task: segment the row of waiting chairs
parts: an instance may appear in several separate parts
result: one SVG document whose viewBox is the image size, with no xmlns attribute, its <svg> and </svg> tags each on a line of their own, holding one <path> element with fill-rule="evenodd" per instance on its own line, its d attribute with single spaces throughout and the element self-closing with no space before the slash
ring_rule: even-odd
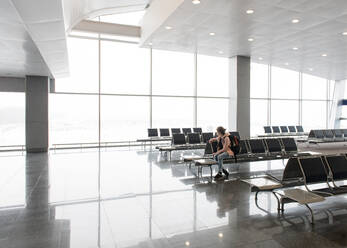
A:
<svg viewBox="0 0 347 248">
<path fill-rule="evenodd" d="M 312 210 L 308 205 L 310 203 L 314 203 L 319 201 L 311 201 L 316 194 L 324 200 L 327 197 L 336 196 L 344 194 L 347 194 L 347 184 L 340 184 L 347 179 L 347 159 L 346 154 L 339 154 L 335 155 L 312 156 L 289 158 L 282 175 L 276 175 L 268 174 L 269 177 L 279 183 L 280 187 L 276 187 L 272 189 L 266 187 L 262 187 L 262 185 L 252 186 L 252 191 L 256 191 L 256 195 L 255 200 L 257 200 L 257 194 L 262 191 L 270 192 L 277 193 L 282 196 L 280 201 L 278 197 L 278 210 L 284 211 L 284 204 L 294 202 L 298 202 L 305 205 L 310 210 L 312 217 L 312 223 L 314 223 L 314 214 Z M 280 192 L 287 192 L 282 188 L 292 188 L 303 184 L 306 190 L 296 190 L 294 195 L 286 197 Z M 320 187 L 313 189 L 313 186 L 319 186 Z M 278 192 L 275 190 L 277 189 L 281 190 Z"/>
<path fill-rule="evenodd" d="M 201 134 L 197 133 L 188 133 L 187 135 L 183 134 L 173 134 L 172 139 L 172 145 L 180 145 L 193 144 L 208 143 L 208 141 L 212 138 L 217 136 L 211 132 L 202 132 Z M 230 132 L 230 135 L 238 137 L 238 139 L 240 139 L 240 135 L 239 132 L 235 132 L 237 131 L 233 132 Z"/>
<path fill-rule="evenodd" d="M 255 139 L 241 140 L 240 143 L 240 150 L 239 155 L 265 155 L 263 156 L 272 155 L 283 155 L 287 154 L 296 153 L 298 152 L 297 146 L 295 140 L 292 138 L 273 138 L 269 139 Z"/>
<path fill-rule="evenodd" d="M 170 137 L 174 134 L 179 134 L 184 133 L 182 134 L 186 135 L 190 133 L 196 133 L 201 134 L 202 132 L 202 128 L 171 128 L 171 135 L 170 133 L 170 129 L 166 128 L 160 128 L 158 133 L 158 129 L 156 128 L 149 128 L 148 131 L 148 137 L 159 137 L 159 133 L 160 133 L 160 137 Z"/>
<path fill-rule="evenodd" d="M 265 135 L 266 134 L 286 134 L 290 133 L 295 134 L 299 134 L 304 133 L 304 130 L 302 126 L 264 126 Z"/>
<path fill-rule="evenodd" d="M 325 129 L 323 130 L 311 130 L 308 137 L 309 139 L 309 140 L 326 142 L 327 141 L 347 141 L 347 129 Z"/>
</svg>

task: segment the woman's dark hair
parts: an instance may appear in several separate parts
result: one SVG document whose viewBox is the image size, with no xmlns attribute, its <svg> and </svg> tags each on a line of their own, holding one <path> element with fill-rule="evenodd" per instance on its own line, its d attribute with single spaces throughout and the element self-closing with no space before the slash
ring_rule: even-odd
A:
<svg viewBox="0 0 347 248">
<path fill-rule="evenodd" d="M 217 128 L 217 132 L 221 133 L 223 136 L 225 134 L 226 130 L 224 127 L 220 126 L 218 127 Z"/>
</svg>

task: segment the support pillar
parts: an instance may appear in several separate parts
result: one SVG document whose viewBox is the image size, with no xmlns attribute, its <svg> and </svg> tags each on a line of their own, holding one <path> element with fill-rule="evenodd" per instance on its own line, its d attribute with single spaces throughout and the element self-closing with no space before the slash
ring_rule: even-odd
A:
<svg viewBox="0 0 347 248">
<path fill-rule="evenodd" d="M 26 151 L 30 153 L 33 152 L 47 152 L 49 145 L 49 119 L 48 112 L 49 114 L 48 105 L 49 89 L 50 81 L 49 77 L 45 76 L 26 76 L 25 84 L 26 100 L 26 118 L 25 122 L 26 126 Z"/>
<path fill-rule="evenodd" d="M 250 61 L 251 61 L 249 57 L 240 56 L 237 56 L 230 58 L 229 63 L 229 124 L 229 131 L 239 131 L 242 139 L 250 138 Z"/>
</svg>

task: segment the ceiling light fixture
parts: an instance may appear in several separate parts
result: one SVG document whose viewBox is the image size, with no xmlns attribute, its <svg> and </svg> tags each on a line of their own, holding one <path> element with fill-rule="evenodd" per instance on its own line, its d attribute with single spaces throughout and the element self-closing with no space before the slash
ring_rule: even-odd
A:
<svg viewBox="0 0 347 248">
<path fill-rule="evenodd" d="M 290 63 L 286 62 L 285 65 L 288 66 L 289 64 Z"/>
<path fill-rule="evenodd" d="M 170 26 L 166 26 L 165 29 L 170 30 L 173 28 Z"/>
<path fill-rule="evenodd" d="M 298 49 L 300 48 L 296 47 L 291 48 L 294 50 L 300 50 Z"/>
<path fill-rule="evenodd" d="M 263 60 L 263 58 L 261 57 L 257 58 L 260 60 Z"/>
<path fill-rule="evenodd" d="M 347 36 L 347 31 L 346 31 L 342 33 L 343 36 Z"/>
<path fill-rule="evenodd" d="M 186 246 L 190 246 L 190 242 L 188 241 L 186 241 L 185 244 Z"/>
<path fill-rule="evenodd" d="M 320 56 L 324 57 L 327 57 L 327 54 L 323 54 Z"/>
<path fill-rule="evenodd" d="M 219 233 L 218 236 L 221 238 L 223 238 L 223 233 Z"/>
<path fill-rule="evenodd" d="M 293 19 L 292 22 L 294 24 L 299 23 L 301 21 L 298 19 Z"/>
<path fill-rule="evenodd" d="M 200 0 L 192 0 L 192 3 L 196 5 L 199 4 L 200 4 Z"/>
<path fill-rule="evenodd" d="M 210 32 L 209 35 L 211 36 L 215 36 L 215 33 L 214 32 Z"/>
<path fill-rule="evenodd" d="M 151 46 L 154 44 L 151 42 L 149 42 L 148 45 Z"/>
<path fill-rule="evenodd" d="M 312 71 L 313 71 L 313 68 L 310 68 L 307 70 Z"/>
<path fill-rule="evenodd" d="M 254 41 L 254 38 L 248 38 L 249 43 L 250 42 Z"/>
<path fill-rule="evenodd" d="M 253 14 L 254 12 L 254 10 L 250 9 L 245 12 L 248 14 Z"/>
<path fill-rule="evenodd" d="M 218 51 L 219 54 L 223 54 L 225 52 L 221 51 Z"/>
</svg>

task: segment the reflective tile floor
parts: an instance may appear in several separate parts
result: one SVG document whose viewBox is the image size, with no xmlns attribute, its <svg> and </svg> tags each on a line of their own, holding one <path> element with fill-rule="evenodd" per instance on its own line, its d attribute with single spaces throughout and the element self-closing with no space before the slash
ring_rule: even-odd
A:
<svg viewBox="0 0 347 248">
<path fill-rule="evenodd" d="M 130 247 L 134 248 L 173 247 L 313 247 L 347 247 L 347 201 L 345 196 L 331 198 L 325 202 L 311 205 L 315 211 L 316 225 L 312 226 L 309 222 L 309 214 L 304 207 L 293 204 L 287 205 L 284 216 L 277 215 L 277 202 L 271 194 L 263 193 L 259 195 L 258 207 L 254 203 L 254 193 L 250 193 L 249 186 L 238 179 L 263 174 L 267 171 L 280 172 L 283 168 L 286 161 L 281 160 L 234 164 L 227 167 L 233 173 L 230 180 L 220 183 L 207 183 L 209 169 L 204 170 L 204 180 L 197 180 L 194 175 L 196 168 L 189 169 L 187 165 L 178 161 L 182 153 L 173 154 L 173 161 L 168 161 L 157 152 L 137 149 L 110 149 L 104 150 L 69 150 L 30 155 L 10 153 L 0 153 L 0 248 L 7 248 L 56 248 Z"/>
</svg>

